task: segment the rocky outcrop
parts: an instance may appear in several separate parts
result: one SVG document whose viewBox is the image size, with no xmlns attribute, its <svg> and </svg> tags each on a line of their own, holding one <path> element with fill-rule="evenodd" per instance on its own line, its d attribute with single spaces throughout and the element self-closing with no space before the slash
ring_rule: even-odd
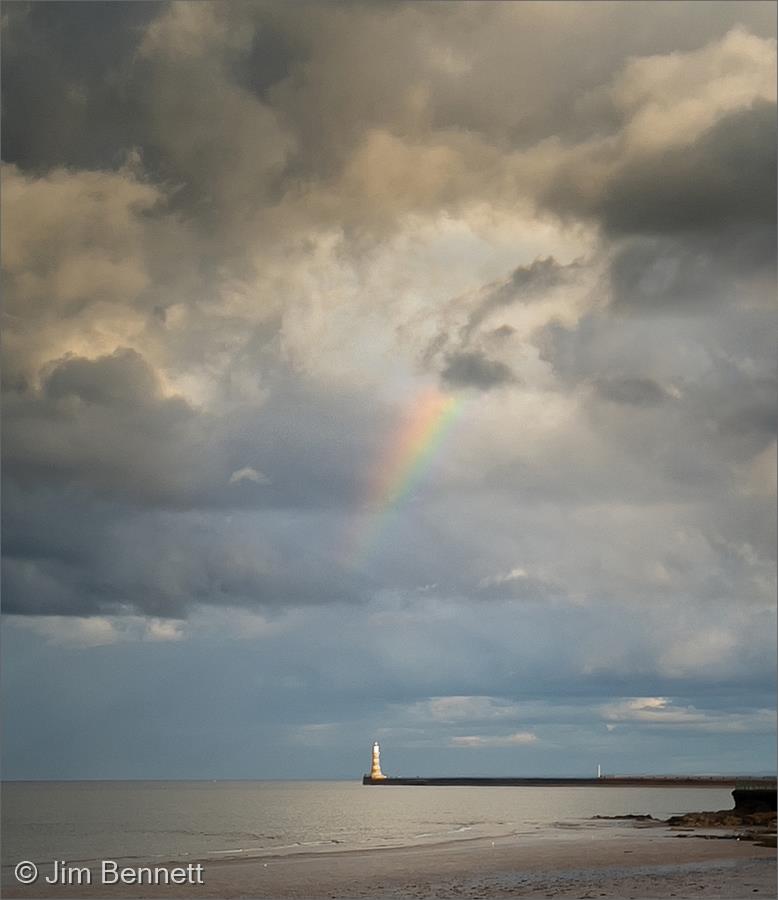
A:
<svg viewBox="0 0 778 900">
<path fill-rule="evenodd" d="M 674 816 L 667 820 L 668 825 L 679 827 L 757 827 L 775 830 L 776 818 L 776 791 L 768 789 L 736 789 L 732 792 L 735 805 L 732 809 L 709 812 L 700 812 L 690 813 L 680 816 Z"/>
<path fill-rule="evenodd" d="M 778 795 L 775 789 L 737 788 L 732 792 L 735 804 L 735 811 L 744 814 L 769 811 L 776 812 Z"/>
<path fill-rule="evenodd" d="M 595 820 L 612 818 L 637 820 L 641 825 L 668 825 L 674 828 L 688 832 L 698 829 L 736 829 L 732 832 L 718 835 L 700 834 L 699 837 L 744 840 L 754 841 L 764 846 L 775 846 L 776 820 L 776 791 L 772 789 L 759 789 L 750 788 L 733 790 L 734 808 L 725 810 L 696 812 L 671 817 L 665 821 L 653 819 L 650 815 L 631 814 L 623 816 L 594 816 Z"/>
<path fill-rule="evenodd" d="M 728 810 L 697 812 L 671 817 L 667 820 L 667 824 L 674 827 L 702 828 L 715 827 L 762 827 L 767 829 L 771 826 L 775 827 L 776 819 L 776 813 L 772 811 L 743 812 L 734 809 Z"/>
</svg>

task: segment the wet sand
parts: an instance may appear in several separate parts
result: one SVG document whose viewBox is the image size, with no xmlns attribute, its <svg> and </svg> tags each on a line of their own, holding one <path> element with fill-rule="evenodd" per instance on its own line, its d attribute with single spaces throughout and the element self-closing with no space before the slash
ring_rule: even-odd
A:
<svg viewBox="0 0 778 900">
<path fill-rule="evenodd" d="M 3 897 L 246 897 L 309 900 L 342 898 L 386 900 L 440 898 L 575 897 L 582 898 L 635 898 L 704 897 L 709 898 L 776 897 L 775 850 L 736 840 L 706 840 L 665 828 L 586 823 L 558 828 L 548 836 L 516 835 L 492 840 L 480 838 L 436 845 L 204 861 L 203 885 L 132 886 L 88 885 L 59 886 L 42 883 L 23 888 L 4 876 Z"/>
</svg>

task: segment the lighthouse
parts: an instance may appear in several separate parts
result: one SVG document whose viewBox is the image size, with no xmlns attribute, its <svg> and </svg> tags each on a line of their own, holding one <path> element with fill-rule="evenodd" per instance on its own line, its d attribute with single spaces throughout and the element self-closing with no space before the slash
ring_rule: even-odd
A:
<svg viewBox="0 0 778 900">
<path fill-rule="evenodd" d="M 382 780 L 387 777 L 382 773 L 380 763 L 380 748 L 378 742 L 375 741 L 372 748 L 372 758 L 370 775 L 370 779 L 375 780 Z"/>
</svg>

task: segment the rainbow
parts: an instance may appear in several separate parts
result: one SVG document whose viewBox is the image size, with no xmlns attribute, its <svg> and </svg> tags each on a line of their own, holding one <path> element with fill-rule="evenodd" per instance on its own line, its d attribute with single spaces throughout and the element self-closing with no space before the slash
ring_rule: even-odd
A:
<svg viewBox="0 0 778 900">
<path fill-rule="evenodd" d="M 393 513 L 411 493 L 421 480 L 436 457 L 443 442 L 462 410 L 463 401 L 453 396 L 445 394 L 434 388 L 429 388 L 419 395 L 374 468 L 363 507 L 371 513 L 371 520 L 366 523 L 361 515 L 358 522 L 359 532 L 353 535 L 347 557 L 353 567 L 364 565 Z"/>
</svg>

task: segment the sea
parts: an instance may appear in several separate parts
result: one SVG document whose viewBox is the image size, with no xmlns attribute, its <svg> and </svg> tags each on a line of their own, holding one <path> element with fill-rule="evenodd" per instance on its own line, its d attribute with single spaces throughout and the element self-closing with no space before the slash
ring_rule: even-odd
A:
<svg viewBox="0 0 778 900">
<path fill-rule="evenodd" d="M 731 808 L 732 796 L 727 788 L 650 788 L 419 786 L 364 786 L 359 782 L 327 781 L 119 781 L 49 782 L 7 782 L 2 785 L 2 861 L 4 873 L 22 859 L 45 865 L 55 859 L 85 865 L 103 860 L 153 863 L 283 855 L 419 845 L 514 835 L 536 838 L 559 836 L 592 821 L 591 817 L 646 813 L 659 818 L 691 811 Z"/>
</svg>

